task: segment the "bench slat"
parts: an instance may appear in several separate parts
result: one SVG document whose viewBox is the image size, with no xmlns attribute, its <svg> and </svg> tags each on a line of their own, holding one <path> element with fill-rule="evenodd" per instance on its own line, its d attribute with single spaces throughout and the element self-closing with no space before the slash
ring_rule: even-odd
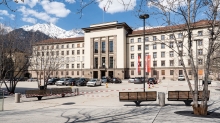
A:
<svg viewBox="0 0 220 123">
<path fill-rule="evenodd" d="M 157 97 L 157 92 L 155 91 L 152 91 L 148 92 L 119 92 L 119 100 L 122 101 L 156 101 Z"/>
</svg>

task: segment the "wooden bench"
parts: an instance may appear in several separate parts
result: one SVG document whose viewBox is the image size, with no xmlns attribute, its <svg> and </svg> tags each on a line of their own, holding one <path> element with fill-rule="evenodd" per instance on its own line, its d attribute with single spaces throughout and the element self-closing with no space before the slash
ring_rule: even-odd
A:
<svg viewBox="0 0 220 123">
<path fill-rule="evenodd" d="M 54 88 L 42 90 L 25 90 L 25 92 L 26 98 L 37 97 L 39 101 L 40 100 L 42 99 L 42 97 L 54 95 L 61 95 L 63 97 L 66 95 L 64 94 L 68 94 L 72 93 L 71 94 L 73 93 L 71 88 L 70 87 L 68 88 Z"/>
<path fill-rule="evenodd" d="M 139 106 L 141 102 L 146 101 L 156 101 L 157 97 L 157 91 L 148 91 L 146 92 L 119 92 L 119 100 L 122 102 L 133 102 L 137 105 L 135 106 Z"/>
<path fill-rule="evenodd" d="M 168 91 L 168 99 L 167 97 L 168 101 L 182 101 L 184 102 L 186 106 L 190 106 L 192 101 L 193 101 L 192 96 L 190 92 L 191 91 Z M 203 91 L 198 91 L 199 95 L 198 93 L 198 101 L 202 101 L 202 99 Z M 210 91 L 208 91 L 209 95 L 208 93 L 208 98 L 210 95 Z M 209 98 L 208 99 L 209 101 Z"/>
</svg>

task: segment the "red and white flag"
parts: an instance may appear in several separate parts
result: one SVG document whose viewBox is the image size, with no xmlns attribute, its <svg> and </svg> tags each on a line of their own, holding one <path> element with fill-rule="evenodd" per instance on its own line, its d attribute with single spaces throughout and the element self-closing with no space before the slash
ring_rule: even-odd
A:
<svg viewBox="0 0 220 123">
<path fill-rule="evenodd" d="M 148 72 L 148 74 L 151 70 L 151 56 L 149 55 L 145 55 L 145 72 Z"/>
<path fill-rule="evenodd" d="M 141 72 L 140 65 L 141 67 L 140 62 L 140 56 L 137 55 L 136 60 L 136 72 L 139 73 Z"/>
</svg>

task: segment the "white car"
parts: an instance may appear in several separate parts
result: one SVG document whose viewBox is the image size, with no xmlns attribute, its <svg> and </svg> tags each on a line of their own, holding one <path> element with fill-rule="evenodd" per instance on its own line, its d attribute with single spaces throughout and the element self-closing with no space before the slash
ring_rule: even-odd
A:
<svg viewBox="0 0 220 123">
<path fill-rule="evenodd" d="M 98 79 L 90 79 L 92 80 L 88 81 L 86 85 L 89 86 L 97 86 L 97 85 L 101 86 L 102 83 L 103 82 Z"/>
<path fill-rule="evenodd" d="M 184 75 L 179 75 L 178 80 L 179 81 L 183 80 L 184 82 L 185 80 L 185 79 Z"/>
<path fill-rule="evenodd" d="M 67 80 L 69 80 L 69 78 L 62 78 L 54 84 L 56 84 L 56 86 L 60 85 L 64 85 Z"/>
</svg>

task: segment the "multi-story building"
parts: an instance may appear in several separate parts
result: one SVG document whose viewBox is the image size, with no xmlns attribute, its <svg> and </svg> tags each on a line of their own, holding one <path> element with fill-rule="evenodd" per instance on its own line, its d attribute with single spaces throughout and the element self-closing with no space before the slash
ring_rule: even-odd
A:
<svg viewBox="0 0 220 123">
<path fill-rule="evenodd" d="M 61 39 L 51 39 L 42 41 L 34 45 L 33 51 L 36 51 L 32 58 L 40 57 L 41 60 L 38 60 L 36 67 L 32 68 L 32 76 L 37 76 L 36 72 L 42 71 L 45 67 L 44 71 L 52 67 L 44 66 L 46 57 L 53 56 L 54 61 L 53 66 L 57 66 L 51 72 L 50 76 L 64 77 L 66 76 L 77 77 L 100 78 L 103 76 L 112 76 L 119 77 L 123 79 L 125 78 L 143 76 L 143 30 L 132 30 L 126 23 L 108 22 L 109 23 L 95 24 L 83 29 L 84 31 L 84 37 Z M 151 71 L 145 74 L 148 76 L 155 76 L 162 78 L 176 79 L 180 75 L 184 74 L 181 60 L 178 55 L 182 55 L 189 75 L 192 75 L 191 63 L 189 59 L 187 45 L 188 45 L 186 31 L 183 25 L 175 25 L 177 26 L 172 26 L 153 28 L 145 30 L 145 54 L 150 56 L 151 60 L 150 61 Z M 193 31 L 193 51 L 195 59 L 198 58 L 198 67 L 200 78 L 204 74 L 203 70 L 204 66 L 207 43 L 209 39 L 207 21 L 203 20 L 195 23 Z M 141 73 L 136 71 L 136 59 L 138 55 L 140 58 Z M 181 50 L 177 53 L 177 47 Z"/>
</svg>

